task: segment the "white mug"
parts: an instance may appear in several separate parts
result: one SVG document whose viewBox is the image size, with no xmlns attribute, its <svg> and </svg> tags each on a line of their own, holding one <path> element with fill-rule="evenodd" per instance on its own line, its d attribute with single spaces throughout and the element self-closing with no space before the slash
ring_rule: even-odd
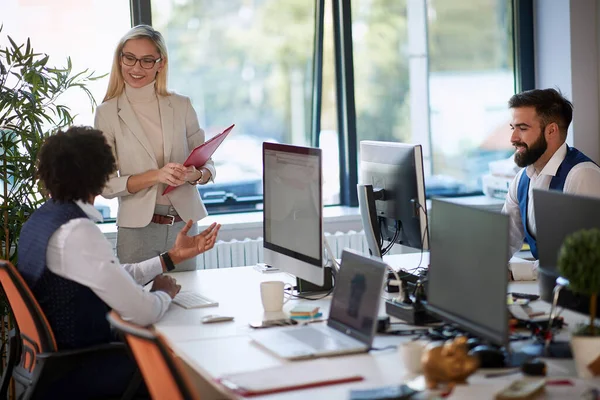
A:
<svg viewBox="0 0 600 400">
<path fill-rule="evenodd" d="M 284 300 L 284 287 L 285 285 L 283 281 L 266 281 L 261 283 L 260 287 L 262 304 L 265 312 L 274 312 L 281 311 L 284 304 L 291 298 L 287 296 Z"/>
<path fill-rule="evenodd" d="M 401 343 L 399 347 L 400 356 L 407 371 L 412 372 L 410 373 L 418 374 L 422 372 L 422 365 L 421 360 L 424 349 L 427 344 L 427 342 L 419 340 L 412 340 L 405 342 Z"/>
</svg>

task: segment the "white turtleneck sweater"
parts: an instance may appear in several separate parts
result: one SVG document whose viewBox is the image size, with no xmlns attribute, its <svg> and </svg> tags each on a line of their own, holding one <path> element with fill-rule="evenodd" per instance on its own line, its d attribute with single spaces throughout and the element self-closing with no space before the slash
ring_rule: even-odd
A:
<svg viewBox="0 0 600 400">
<path fill-rule="evenodd" d="M 160 170 L 164 165 L 164 145 L 163 134 L 157 96 L 155 90 L 155 81 L 141 88 L 134 88 L 125 83 L 125 94 L 144 132 L 150 143 L 156 158 Z M 172 205 L 167 197 L 162 195 L 166 185 L 159 182 L 157 194 L 156 203 L 162 205 Z"/>
</svg>

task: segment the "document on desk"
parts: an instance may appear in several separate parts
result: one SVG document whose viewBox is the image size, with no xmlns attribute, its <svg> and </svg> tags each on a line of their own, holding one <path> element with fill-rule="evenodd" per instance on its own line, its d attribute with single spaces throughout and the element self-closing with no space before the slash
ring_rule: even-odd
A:
<svg viewBox="0 0 600 400">
<path fill-rule="evenodd" d="M 357 374 L 350 371 L 341 371 L 332 365 L 330 360 L 322 359 L 286 364 L 281 366 L 255 371 L 222 376 L 216 380 L 230 390 L 242 396 L 253 396 L 308 388 L 364 380 L 363 376 Z"/>
<path fill-rule="evenodd" d="M 524 259 L 519 257 L 513 256 L 509 261 L 509 269 L 512 271 L 513 279 L 517 281 L 529 281 L 537 279 L 537 271 L 539 264 L 538 260 L 533 261 Z"/>
</svg>

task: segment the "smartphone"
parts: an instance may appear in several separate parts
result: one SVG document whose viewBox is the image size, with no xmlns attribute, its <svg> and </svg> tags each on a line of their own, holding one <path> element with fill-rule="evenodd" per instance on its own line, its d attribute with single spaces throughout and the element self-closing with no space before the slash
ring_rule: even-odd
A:
<svg viewBox="0 0 600 400">
<path fill-rule="evenodd" d="M 278 319 L 259 321 L 251 322 L 249 323 L 250 327 L 257 329 L 264 328 L 294 325 L 298 324 L 298 321 L 288 318 Z"/>
</svg>

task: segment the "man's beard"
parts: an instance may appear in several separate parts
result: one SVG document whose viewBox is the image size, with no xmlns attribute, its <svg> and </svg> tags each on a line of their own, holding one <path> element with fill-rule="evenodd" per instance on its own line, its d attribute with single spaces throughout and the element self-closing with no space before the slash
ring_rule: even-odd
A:
<svg viewBox="0 0 600 400">
<path fill-rule="evenodd" d="M 514 156 L 514 160 L 517 165 L 522 168 L 533 164 L 544 154 L 547 149 L 547 142 L 544 135 L 544 129 L 542 128 L 539 138 L 530 146 L 522 142 L 514 143 L 512 145 L 519 146 L 524 146 L 525 150 L 522 152 L 517 151 Z"/>
</svg>

